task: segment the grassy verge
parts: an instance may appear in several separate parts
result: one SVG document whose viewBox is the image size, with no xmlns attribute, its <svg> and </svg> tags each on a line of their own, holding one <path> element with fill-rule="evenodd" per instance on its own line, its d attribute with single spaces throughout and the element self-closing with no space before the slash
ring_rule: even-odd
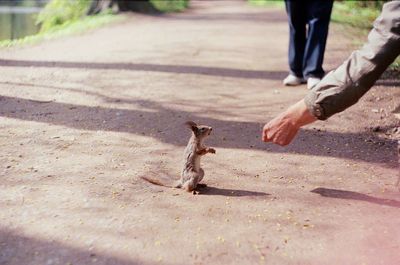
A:
<svg viewBox="0 0 400 265">
<path fill-rule="evenodd" d="M 106 24 L 113 22 L 119 21 L 124 19 L 124 16 L 119 15 L 119 16 L 108 14 L 92 16 L 85 17 L 79 20 L 74 21 L 65 23 L 61 25 L 54 26 L 46 31 L 39 33 L 35 35 L 25 37 L 20 39 L 10 40 L 6 40 L 0 41 L 0 48 L 4 48 L 19 45 L 24 45 L 33 44 L 45 40 L 47 40 L 84 32 L 91 29 L 97 28 Z"/>
<path fill-rule="evenodd" d="M 91 1 L 83 0 L 75 0 L 71 1 L 61 0 L 51 0 L 40 13 L 37 18 L 37 23 L 41 25 L 41 28 L 39 33 L 35 35 L 25 37 L 20 39 L 8 40 L 4 40 L 0 41 L 0 48 L 10 47 L 18 45 L 24 45 L 33 44 L 45 40 L 47 40 L 84 32 L 91 29 L 97 28 L 112 22 L 123 20 L 126 17 L 122 15 L 114 15 L 111 11 L 92 16 L 86 16 L 87 11 Z M 188 0 L 151 0 L 151 2 L 155 8 L 162 12 L 180 12 L 184 10 L 188 7 Z"/>
</svg>

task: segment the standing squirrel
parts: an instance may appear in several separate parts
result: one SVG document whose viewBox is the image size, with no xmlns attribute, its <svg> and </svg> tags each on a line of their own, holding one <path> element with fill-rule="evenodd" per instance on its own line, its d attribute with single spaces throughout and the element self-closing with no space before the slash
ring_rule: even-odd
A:
<svg viewBox="0 0 400 265">
<path fill-rule="evenodd" d="M 200 166 L 200 160 L 202 156 L 208 153 L 216 153 L 215 149 L 209 147 L 203 146 L 203 141 L 211 134 L 212 128 L 208 126 L 202 125 L 197 125 L 194 121 L 189 121 L 184 124 L 192 130 L 192 135 L 184 151 L 183 164 L 183 168 L 181 174 L 181 178 L 175 184 L 171 185 L 167 185 L 157 180 L 152 179 L 145 177 L 140 177 L 143 179 L 153 184 L 167 187 L 180 188 L 190 192 L 196 193 L 195 189 L 199 186 L 207 186 L 204 184 L 199 184 L 204 176 L 204 170 Z"/>
</svg>

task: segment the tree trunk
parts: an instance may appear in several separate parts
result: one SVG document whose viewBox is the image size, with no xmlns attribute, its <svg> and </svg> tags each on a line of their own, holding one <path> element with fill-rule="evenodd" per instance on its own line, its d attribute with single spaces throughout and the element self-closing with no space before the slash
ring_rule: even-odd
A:
<svg viewBox="0 0 400 265">
<path fill-rule="evenodd" d="M 89 10 L 87 11 L 87 15 L 92 15 L 97 14 L 110 8 L 112 8 L 116 1 L 114 0 L 92 0 L 91 3 Z"/>
<path fill-rule="evenodd" d="M 160 13 L 149 0 L 92 0 L 91 5 L 87 13 L 89 15 L 97 14 L 108 9 L 114 7 L 112 6 L 117 5 L 119 12 L 130 11 L 151 14 L 156 14 Z"/>
</svg>

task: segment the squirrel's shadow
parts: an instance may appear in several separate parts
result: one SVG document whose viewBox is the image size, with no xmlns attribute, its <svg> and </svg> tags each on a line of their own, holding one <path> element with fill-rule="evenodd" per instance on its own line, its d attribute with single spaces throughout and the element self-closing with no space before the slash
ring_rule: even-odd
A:
<svg viewBox="0 0 400 265">
<path fill-rule="evenodd" d="M 257 196 L 266 196 L 270 195 L 270 194 L 262 192 L 249 191 L 245 190 L 225 189 L 208 186 L 204 187 L 198 187 L 199 195 L 216 195 L 232 197 L 239 197 L 250 196 L 248 197 Z"/>
<path fill-rule="evenodd" d="M 391 199 L 386 199 L 374 197 L 364 194 L 352 191 L 333 189 L 319 187 L 313 190 L 311 190 L 311 192 L 316 193 L 324 197 L 343 199 L 353 200 L 364 201 L 371 203 L 388 206 L 399 208 L 400 208 L 400 201 L 395 200 Z"/>
</svg>

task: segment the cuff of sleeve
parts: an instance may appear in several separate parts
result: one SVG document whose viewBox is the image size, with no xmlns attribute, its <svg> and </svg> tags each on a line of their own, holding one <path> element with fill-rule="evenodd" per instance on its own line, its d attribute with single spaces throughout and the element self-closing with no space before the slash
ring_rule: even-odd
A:
<svg viewBox="0 0 400 265">
<path fill-rule="evenodd" d="M 329 117 L 326 117 L 324 110 L 320 104 L 316 103 L 317 96 L 315 92 L 311 91 L 309 91 L 309 92 L 304 99 L 306 105 L 309 111 L 313 116 L 319 120 L 325 120 Z"/>
</svg>

